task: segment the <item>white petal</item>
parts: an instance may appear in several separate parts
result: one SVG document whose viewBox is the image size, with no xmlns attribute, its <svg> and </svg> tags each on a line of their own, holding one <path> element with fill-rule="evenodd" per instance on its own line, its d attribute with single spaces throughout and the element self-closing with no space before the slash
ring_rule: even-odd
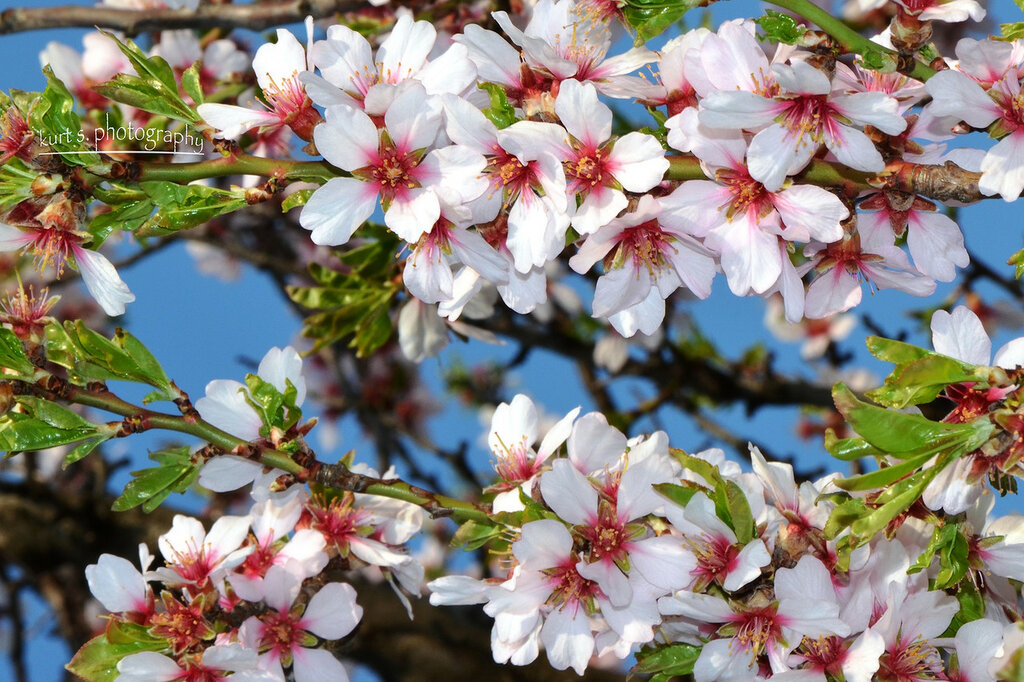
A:
<svg viewBox="0 0 1024 682">
<path fill-rule="evenodd" d="M 979 318 L 965 306 L 957 306 L 951 314 L 943 310 L 937 310 L 931 318 L 932 343 L 935 351 L 973 365 L 988 365 L 990 360 L 991 342 Z"/>
<path fill-rule="evenodd" d="M 133 302 L 136 297 L 122 280 L 114 267 L 106 257 L 97 252 L 76 246 L 72 246 L 75 259 L 87 289 L 107 315 L 113 316 L 122 315 L 125 311 L 125 304 Z"/>
<path fill-rule="evenodd" d="M 300 217 L 300 223 L 303 228 L 312 231 L 311 240 L 318 245 L 335 246 L 347 243 L 358 227 L 373 214 L 378 202 L 378 193 L 372 185 L 353 178 L 336 177 L 331 179 L 315 191 L 303 208 Z"/>
<path fill-rule="evenodd" d="M 322 587 L 311 599 L 301 619 L 301 626 L 320 637 L 330 640 L 339 639 L 351 632 L 362 617 L 362 608 L 356 602 L 356 593 L 353 587 L 346 583 L 331 582 Z"/>
</svg>

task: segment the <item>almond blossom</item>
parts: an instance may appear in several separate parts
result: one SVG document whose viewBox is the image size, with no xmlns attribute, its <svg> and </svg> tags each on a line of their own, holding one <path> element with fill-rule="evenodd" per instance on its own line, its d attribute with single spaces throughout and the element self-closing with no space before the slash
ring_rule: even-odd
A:
<svg viewBox="0 0 1024 682">
<path fill-rule="evenodd" d="M 205 420 L 230 434 L 247 441 L 259 440 L 264 425 L 258 413 L 247 400 L 248 390 L 244 384 L 233 380 L 215 380 L 207 383 L 205 396 L 196 401 L 196 409 Z M 269 482 L 284 472 L 277 470 L 265 472 L 263 466 L 249 459 L 231 454 L 222 454 L 207 460 L 200 472 L 199 485 L 217 492 L 234 490 L 258 479 Z M 256 374 L 284 395 L 291 386 L 295 391 L 295 407 L 301 407 L 307 389 L 302 374 L 302 360 L 294 348 L 288 346 L 283 349 L 275 347 L 269 350 L 260 363 Z M 266 486 L 258 486 L 253 493 L 262 495 Z"/>
<path fill-rule="evenodd" d="M 885 164 L 881 155 L 867 136 L 849 124 L 871 125 L 888 134 L 895 135 L 905 130 L 906 122 L 899 113 L 897 100 L 880 92 L 864 92 L 842 95 L 833 93 L 830 78 L 807 62 L 795 61 L 791 65 L 777 64 L 771 67 L 780 89 L 773 97 L 747 91 L 719 91 L 708 94 L 701 102 L 700 122 L 709 127 L 718 128 L 757 130 L 747 154 L 747 163 L 751 176 L 771 191 L 779 190 L 787 176 L 803 170 L 822 143 L 844 164 L 855 169 L 876 172 L 883 170 Z"/>
<path fill-rule="evenodd" d="M 216 588 L 222 583 L 226 574 L 244 561 L 253 548 L 241 548 L 249 527 L 249 518 L 236 516 L 224 516 L 215 521 L 208 534 L 198 519 L 179 514 L 174 517 L 172 529 L 160 537 L 158 544 L 166 565 L 154 570 L 150 575 L 170 586 L 187 586 L 196 593 L 208 590 L 212 586 Z"/>
<path fill-rule="evenodd" d="M 565 146 L 568 133 L 559 125 L 534 121 L 520 121 L 500 130 L 477 109 L 459 98 L 448 97 L 443 100 L 447 116 L 447 133 L 453 141 L 483 155 L 487 159 L 482 175 L 490 187 L 480 192 L 469 205 L 479 223 L 494 220 L 503 207 L 507 209 L 504 243 L 513 257 L 515 269 L 525 275 L 556 257 L 564 249 L 566 232 L 569 226 L 566 175 L 555 152 Z"/>
<path fill-rule="evenodd" d="M 539 418 L 536 406 L 527 396 L 518 393 L 510 403 L 500 403 L 493 413 L 487 439 L 495 459 L 494 466 L 500 480 L 491 489 L 497 491 L 491 508 L 496 512 L 521 510 L 523 506 L 519 498 L 520 494 L 531 494 L 533 484 L 551 456 L 568 438 L 572 424 L 580 411 L 580 407 L 573 409 L 562 418 L 546 433 L 537 450 L 533 451 L 533 444 L 539 436 Z"/>
<path fill-rule="evenodd" d="M 312 232 L 313 243 L 325 245 L 345 244 L 360 225 L 371 216 L 379 203 L 383 209 L 386 226 L 408 243 L 416 243 L 440 218 L 439 193 L 445 193 L 450 203 L 457 204 L 476 199 L 486 187 L 480 176 L 484 166 L 484 158 L 466 147 L 452 146 L 429 151 L 441 129 L 442 117 L 438 100 L 428 100 L 422 85 L 411 80 L 386 110 L 381 130 L 364 111 L 344 105 L 330 106 L 326 112 L 326 122 L 316 128 L 314 135 L 317 148 L 330 163 L 351 173 L 351 177 L 335 177 L 317 189 L 303 208 L 300 218 L 301 225 Z"/>
<path fill-rule="evenodd" d="M 0 222 L 0 252 L 8 252 L 21 250 L 30 251 L 35 255 L 40 266 L 51 265 L 60 277 L 67 262 L 72 262 L 78 268 L 87 289 L 108 316 L 124 315 L 126 304 L 135 301 L 135 296 L 120 277 L 112 263 L 102 253 L 81 246 L 87 234 L 47 221 L 44 216 L 45 211 L 39 215 L 39 222 L 23 230 Z"/>
<path fill-rule="evenodd" d="M 687 220 L 692 235 L 704 239 L 705 246 L 718 252 L 731 290 L 735 295 L 763 294 L 776 284 L 783 272 L 783 253 L 779 247 L 779 240 L 807 242 L 812 239 L 825 243 L 835 242 L 843 236 L 841 223 L 850 213 L 838 197 L 824 189 L 806 184 L 791 184 L 777 191 L 769 191 L 765 185 L 753 179 L 744 161 L 747 145 L 741 134 L 733 131 L 712 130 L 699 124 L 696 110 L 688 109 L 676 117 L 676 124 L 690 151 L 698 157 L 705 172 L 716 181 L 691 180 L 683 183 L 660 202 L 667 213 Z"/>
<path fill-rule="evenodd" d="M 985 155 L 981 165 L 982 176 L 977 187 L 985 195 L 1000 195 L 1005 201 L 1014 201 L 1024 189 L 1024 97 L 1021 93 L 1021 75 L 1011 60 L 1015 49 L 1008 45 L 1004 50 L 988 50 L 977 41 L 963 39 L 957 44 L 956 51 L 960 59 L 959 70 L 952 69 L 941 71 L 925 84 L 932 100 L 928 108 L 934 116 L 952 117 L 976 128 L 983 129 L 993 125 L 989 133 L 999 140 Z"/>
<path fill-rule="evenodd" d="M 700 623 L 726 623 L 724 636 L 712 639 L 704 644 L 694 667 L 694 679 L 698 682 L 717 680 L 744 679 L 756 671 L 756 657 L 765 652 L 774 673 L 788 670 L 785 657 L 803 637 L 847 636 L 850 627 L 838 617 L 839 609 L 828 570 L 819 560 L 809 556 L 803 556 L 794 568 L 780 568 L 776 572 L 774 601 L 751 606 L 736 604 L 714 596 L 683 591 L 659 599 L 659 610 L 665 615 L 686 617 Z"/>
<path fill-rule="evenodd" d="M 855 233 L 826 246 L 813 245 L 804 250 L 819 274 L 808 287 L 805 313 L 808 318 L 817 319 L 848 310 L 858 304 L 862 298 L 861 281 L 880 289 L 896 288 L 916 296 L 928 296 L 935 290 L 936 284 L 934 280 L 916 273 L 903 252 L 894 246 L 886 246 L 879 244 L 862 244 L 859 235 Z"/>
<path fill-rule="evenodd" d="M 398 91 L 396 86 L 411 79 L 418 81 L 429 95 L 462 94 L 471 86 L 476 76 L 476 71 L 464 45 L 453 44 L 441 55 L 431 60 L 430 55 L 439 47 L 436 28 L 428 21 L 414 21 L 411 13 L 402 13 L 378 49 L 375 58 L 367 39 L 347 26 L 333 25 L 328 28 L 326 40 L 316 41 L 310 50 L 311 64 L 319 69 L 321 76 L 314 75 L 311 70 L 299 75 L 314 103 L 326 107 L 341 104 L 364 110 L 371 115 L 382 115 Z"/>
<path fill-rule="evenodd" d="M 673 218 L 658 200 L 648 195 L 643 195 L 635 211 L 615 219 L 588 237 L 579 250 L 570 260 L 570 266 L 579 273 L 586 273 L 598 260 L 606 259 L 605 273 L 597 280 L 592 311 L 595 317 L 607 317 L 615 329 L 624 337 L 631 337 L 637 330 L 650 335 L 661 324 L 665 313 L 664 300 L 683 284 L 701 299 L 709 295 L 716 268 L 709 252 L 695 240 L 682 220 Z"/>
<path fill-rule="evenodd" d="M 346 682 L 349 678 L 343 665 L 327 650 L 311 647 L 317 641 L 312 635 L 329 640 L 341 639 L 351 632 L 362 617 L 363 609 L 355 601 L 356 591 L 347 583 L 329 582 L 313 595 L 305 607 L 293 607 L 302 587 L 302 582 L 282 566 L 274 566 L 267 572 L 265 601 L 271 610 L 264 614 L 250 617 L 239 627 L 239 639 L 246 648 L 260 650 L 259 666 L 281 682 L 285 680 L 283 668 L 291 667 L 296 682 L 311 682 L 328 679 Z"/>
<path fill-rule="evenodd" d="M 599 101 L 594 85 L 571 79 L 561 82 L 555 105 L 556 114 L 569 134 L 568 144 L 559 151 L 566 173 L 567 191 L 581 202 L 574 212 L 571 224 L 580 234 L 591 234 L 619 214 L 629 204 L 622 190 L 637 193 L 646 192 L 660 183 L 669 166 L 662 147 L 653 136 L 632 131 L 612 142 L 612 110 Z"/>
<path fill-rule="evenodd" d="M 284 29 L 277 29 L 277 43 L 264 43 L 257 51 L 251 64 L 267 105 L 259 108 L 243 107 L 218 103 L 202 103 L 197 108 L 198 113 L 206 122 L 219 131 L 219 137 L 235 140 L 248 130 L 259 127 L 261 135 L 288 125 L 300 138 L 309 141 L 312 137 L 313 130 L 320 118 L 297 76 L 308 68 L 306 49 L 291 32 Z M 307 33 L 312 33 L 312 18 L 307 20 Z"/>
<path fill-rule="evenodd" d="M 655 60 L 656 54 L 643 47 L 634 47 L 624 54 L 605 59 L 612 42 L 609 22 L 595 13 L 588 14 L 585 8 L 574 0 L 541 0 L 534 6 L 530 21 L 524 30 L 517 29 L 505 11 L 493 12 L 492 16 L 514 43 L 522 49 L 525 62 L 534 68 L 547 72 L 558 80 L 573 78 L 580 82 L 592 81 L 602 93 L 614 97 L 630 97 L 636 92 L 642 92 L 646 84 L 641 80 L 626 75 Z"/>
</svg>

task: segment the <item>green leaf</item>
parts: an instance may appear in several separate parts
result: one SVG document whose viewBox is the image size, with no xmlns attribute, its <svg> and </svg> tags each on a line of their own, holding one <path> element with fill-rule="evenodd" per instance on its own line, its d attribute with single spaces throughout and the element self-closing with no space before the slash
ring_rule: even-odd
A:
<svg viewBox="0 0 1024 682">
<path fill-rule="evenodd" d="M 950 424 L 932 421 L 920 415 L 903 413 L 861 402 L 844 384 L 840 383 L 833 388 L 833 397 L 837 408 L 853 429 L 871 445 L 886 453 L 901 458 L 927 453 L 935 453 L 956 448 L 973 449 L 988 439 L 994 428 L 990 421 L 980 420 L 965 424 Z"/>
<path fill-rule="evenodd" d="M 630 673 L 652 675 L 651 679 L 668 680 L 675 676 L 684 676 L 692 674 L 695 663 L 700 654 L 701 648 L 693 645 L 678 643 L 642 649 L 636 654 L 637 663 Z"/>
<path fill-rule="evenodd" d="M 668 27 L 682 19 L 686 12 L 696 7 L 705 6 L 710 3 L 705 0 L 683 0 L 679 2 L 666 2 L 662 0 L 635 0 L 622 7 L 624 21 L 636 34 L 635 44 L 639 46 L 664 32 Z"/>
<path fill-rule="evenodd" d="M 45 327 L 47 356 L 49 360 L 68 369 L 70 381 L 82 386 L 91 381 L 122 380 L 148 384 L 159 390 L 162 399 L 171 400 L 178 397 L 168 378 L 153 355 L 133 336 L 122 330 L 117 331 L 112 340 L 86 327 L 81 320 L 65 322 L 63 326 L 55 322 Z"/>
<path fill-rule="evenodd" d="M 472 551 L 480 548 L 492 541 L 501 538 L 504 527 L 471 520 L 461 525 L 453 536 L 450 545 L 454 548 L 461 548 L 466 551 Z"/>
<path fill-rule="evenodd" d="M 938 467 L 932 467 L 913 475 L 894 484 L 886 490 L 887 495 L 880 496 L 879 500 L 885 497 L 884 503 L 853 522 L 850 526 L 851 533 L 861 544 L 868 541 L 880 533 L 885 527 L 919 498 L 927 485 L 939 471 Z"/>
<path fill-rule="evenodd" d="M 1007 40 L 1015 40 L 1024 38 L 1024 21 L 1016 24 L 1002 24 L 1003 34 Z M 1024 248 L 1015 253 L 1008 259 L 1007 264 L 1015 267 L 1015 278 L 1019 280 L 1024 272 Z"/>
<path fill-rule="evenodd" d="M 111 682 L 119 676 L 117 665 L 119 661 L 129 655 L 147 651 L 163 651 L 168 648 L 166 640 L 155 638 L 149 635 L 141 626 L 114 621 L 106 632 L 92 639 L 83 646 L 66 666 L 67 670 L 88 682 Z M 136 629 L 142 629 L 142 634 L 136 634 Z"/>
<path fill-rule="evenodd" d="M 701 490 L 701 488 L 689 482 L 684 482 L 684 485 L 669 483 L 653 484 L 654 489 L 674 503 L 684 508 L 695 494 Z"/>
<path fill-rule="evenodd" d="M 16 372 L 19 378 L 26 379 L 31 379 L 35 368 L 25 353 L 21 340 L 9 329 L 0 327 L 0 367 Z M 10 373 L 2 375 L 6 378 L 12 378 Z"/>
<path fill-rule="evenodd" d="M 200 225 L 217 216 L 234 211 L 246 205 L 246 201 L 242 190 L 232 191 L 201 185 L 182 185 L 167 181 L 149 181 L 140 183 L 140 187 L 153 201 L 159 210 L 152 220 L 154 226 L 164 230 L 175 231 Z"/>
<path fill-rule="evenodd" d="M 834 484 L 841 489 L 849 491 L 861 491 L 878 489 L 894 482 L 912 473 L 931 458 L 932 454 L 925 454 L 909 458 L 895 465 L 883 467 L 875 471 L 842 479 L 835 480 Z"/>
<path fill-rule="evenodd" d="M 843 461 L 856 461 L 866 457 L 882 457 L 885 453 L 871 445 L 861 438 L 850 438 L 838 439 L 830 427 L 825 434 L 824 445 L 827 451 L 834 457 Z"/>
<path fill-rule="evenodd" d="M 245 379 L 249 390 L 246 396 L 246 400 L 258 413 L 269 435 L 269 427 L 278 427 L 285 431 L 291 428 L 301 417 L 301 412 L 296 405 L 297 392 L 296 388 L 290 381 L 286 380 L 286 390 L 283 394 L 272 384 L 254 374 L 248 374 Z"/>
<path fill-rule="evenodd" d="M 765 32 L 762 40 L 791 45 L 795 44 L 802 39 L 807 29 L 804 24 L 798 23 L 796 19 L 786 14 L 766 9 L 765 15 L 754 21 Z"/>
<path fill-rule="evenodd" d="M 508 101 L 504 87 L 495 83 L 485 82 L 478 85 L 480 89 L 484 90 L 489 94 L 490 106 L 483 110 L 484 115 L 499 129 L 507 128 L 517 120 L 514 108 Z"/>
<path fill-rule="evenodd" d="M 866 340 L 866 346 L 873 355 L 880 360 L 896 364 L 900 364 L 921 359 L 933 353 L 925 349 L 904 342 L 877 336 L 869 336 Z"/>
<path fill-rule="evenodd" d="M 155 112 L 190 123 L 196 123 L 201 119 L 196 112 L 184 102 L 178 93 L 178 88 L 173 69 L 161 56 L 148 56 L 130 39 L 119 40 L 114 34 L 101 30 L 101 32 L 116 43 L 135 68 L 137 76 L 129 77 L 148 87 L 154 98 L 149 105 L 178 111 L 181 115 L 175 115 L 162 111 Z M 105 85 L 118 81 L 122 73 L 117 78 Z"/>
<path fill-rule="evenodd" d="M 7 452 L 32 451 L 73 443 L 101 436 L 100 426 L 94 424 L 58 404 L 33 396 L 19 396 L 17 401 L 24 411 L 20 412 L 9 411 L 0 418 L 0 450 Z"/>
<path fill-rule="evenodd" d="M 99 156 L 84 144 L 86 139 L 80 118 L 74 111 L 74 98 L 63 82 L 55 76 L 51 67 L 47 64 L 42 70 L 47 79 L 47 87 L 41 95 L 33 101 L 28 111 L 28 123 L 42 141 L 59 153 L 64 162 L 70 165 L 91 165 L 99 162 Z"/>
<path fill-rule="evenodd" d="M 201 62 L 196 61 L 183 72 L 182 77 L 182 86 L 185 92 L 193 101 L 197 105 L 203 103 L 204 99 L 203 94 L 200 75 Z"/>
<path fill-rule="evenodd" d="M 109 439 L 105 437 L 93 440 L 85 441 L 70 450 L 63 460 L 62 464 L 62 468 L 66 468 L 72 464 L 86 457 L 98 446 Z"/>
<path fill-rule="evenodd" d="M 189 489 L 198 478 L 199 467 L 193 462 L 188 447 L 172 449 L 150 453 L 150 459 L 159 462 L 158 466 L 132 472 L 133 479 L 127 484 L 123 492 L 115 501 L 112 508 L 115 511 L 124 511 L 142 505 L 143 510 L 148 514 L 173 492 L 183 493 Z"/>
<path fill-rule="evenodd" d="M 128 202 L 115 207 L 111 211 L 97 215 L 89 224 L 88 230 L 93 237 L 92 248 L 97 249 L 116 228 L 125 231 L 134 231 L 152 216 L 154 204 L 147 199 Z"/>
<path fill-rule="evenodd" d="M 188 123 L 198 122 L 198 115 L 174 92 L 170 92 L 159 84 L 136 76 L 121 73 L 116 75 L 114 79 L 93 86 L 93 90 L 108 99 L 152 113 Z"/>
<path fill-rule="evenodd" d="M 159 362 L 142 342 L 128 332 L 121 328 L 116 328 L 113 342 L 125 352 L 133 364 L 131 375 L 135 380 L 143 382 L 161 390 L 166 400 L 173 400 L 178 397 L 168 377 Z"/>
<path fill-rule="evenodd" d="M 948 589 L 959 583 L 966 574 L 969 567 L 969 544 L 967 538 L 959 531 L 959 527 L 955 526 L 957 532 L 953 533 L 951 540 L 942 547 L 939 554 L 939 570 L 935 579 L 935 589 Z"/>
<path fill-rule="evenodd" d="M 304 189 L 293 192 L 282 201 L 282 212 L 287 212 L 296 207 L 304 206 L 315 191 L 311 189 Z"/>
<path fill-rule="evenodd" d="M 886 379 L 884 386 L 870 391 L 867 395 L 876 402 L 899 409 L 908 406 L 932 402 L 948 385 L 985 378 L 974 367 L 940 354 L 930 353 L 921 358 L 900 364 Z"/>
</svg>

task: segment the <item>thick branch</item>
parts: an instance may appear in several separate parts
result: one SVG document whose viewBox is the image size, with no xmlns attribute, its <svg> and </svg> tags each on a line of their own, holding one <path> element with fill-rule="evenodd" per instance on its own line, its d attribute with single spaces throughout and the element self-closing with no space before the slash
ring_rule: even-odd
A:
<svg viewBox="0 0 1024 682">
<path fill-rule="evenodd" d="M 362 8 L 365 4 L 356 0 L 291 0 L 281 2 L 232 5 L 219 5 L 201 4 L 196 10 L 154 9 L 137 10 L 107 7 L 69 6 L 29 9 L 15 8 L 4 10 L 0 15 L 0 35 L 28 31 L 75 27 L 90 28 L 96 26 L 118 30 L 130 35 L 153 31 L 179 29 L 242 28 L 257 30 L 301 21 L 308 15 L 317 19 Z"/>
</svg>

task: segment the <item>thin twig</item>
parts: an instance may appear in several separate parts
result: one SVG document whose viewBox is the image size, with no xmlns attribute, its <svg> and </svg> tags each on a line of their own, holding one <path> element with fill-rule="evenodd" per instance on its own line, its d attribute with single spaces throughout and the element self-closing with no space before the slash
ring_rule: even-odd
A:
<svg viewBox="0 0 1024 682">
<path fill-rule="evenodd" d="M 39 30 L 74 27 L 90 28 L 96 26 L 118 30 L 130 36 L 152 31 L 181 29 L 242 28 L 257 30 L 302 21 L 307 15 L 317 19 L 360 9 L 366 4 L 355 0 L 291 0 L 282 2 L 229 5 L 201 4 L 196 10 L 178 9 L 126 9 L 110 7 L 78 6 L 66 6 L 42 8 L 12 8 L 0 12 L 0 35 Z"/>
</svg>

